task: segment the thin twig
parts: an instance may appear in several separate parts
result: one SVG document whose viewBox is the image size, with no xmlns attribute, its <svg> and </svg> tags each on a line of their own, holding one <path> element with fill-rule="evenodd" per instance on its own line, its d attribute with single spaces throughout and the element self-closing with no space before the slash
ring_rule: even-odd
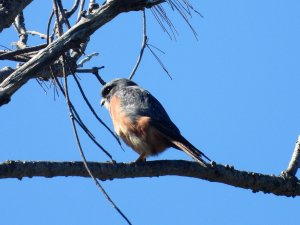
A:
<svg viewBox="0 0 300 225">
<path fill-rule="evenodd" d="M 100 67 L 94 67 L 90 69 L 76 69 L 76 73 L 90 73 L 94 74 L 96 69 L 97 71 L 99 71 L 97 70 L 102 69 L 105 67 L 103 66 Z M 102 82 L 101 84 L 103 85 Z"/>
<path fill-rule="evenodd" d="M 97 114 L 92 106 L 89 101 L 85 94 L 77 77 L 73 73 L 73 77 L 76 83 L 83 98 L 90 110 L 97 120 L 107 129 L 116 140 L 122 149 L 123 149 L 121 143 L 119 139 L 115 134 L 107 125 Z"/>
<path fill-rule="evenodd" d="M 203 15 L 193 7 L 191 3 L 187 0 L 182 0 L 186 6 L 187 6 L 188 10 L 192 10 L 193 11 L 201 17 L 203 18 Z M 175 0 L 177 1 L 179 0 Z"/>
<path fill-rule="evenodd" d="M 67 18 L 70 18 L 74 13 L 77 9 L 79 5 L 80 0 L 75 0 L 75 1 L 71 9 L 68 11 L 66 13 Z"/>
<path fill-rule="evenodd" d="M 94 53 L 88 55 L 77 64 L 77 68 L 79 68 L 83 67 L 83 64 L 91 60 L 94 56 L 98 56 L 100 54 L 98 52 L 94 52 Z"/>
<path fill-rule="evenodd" d="M 80 7 L 79 9 L 77 18 L 76 22 L 77 24 L 80 20 L 82 15 L 85 2 L 85 0 L 81 0 Z"/>
<path fill-rule="evenodd" d="M 85 125 L 80 118 L 79 114 L 77 112 L 71 102 L 69 102 L 73 111 L 76 116 L 76 119 L 82 128 L 91 139 L 95 142 L 96 142 L 95 138 L 89 130 Z M 60 22 L 59 24 L 59 19 L 58 8 L 56 0 L 53 0 L 53 9 L 54 13 L 56 16 L 56 22 L 58 31 L 57 31 L 59 36 L 63 35 L 62 34 L 62 30 Z M 64 90 L 52 70 L 52 69 L 51 65 L 50 68 L 52 72 L 52 74 L 57 84 L 60 88 L 65 97 L 66 97 L 66 94 Z M 112 159 L 112 157 L 97 141 L 97 146 L 100 146 L 103 151 Z M 65 72 L 64 59 L 62 62 L 62 67 L 64 72 Z M 66 73 L 62 74 L 65 76 Z"/>
<path fill-rule="evenodd" d="M 172 33 L 174 39 L 176 40 L 176 36 L 178 35 L 178 32 L 176 28 L 172 22 L 172 21 L 168 16 L 162 5 L 158 5 L 154 7 L 154 11 L 155 9 L 160 17 L 161 17 L 162 21 L 163 21 L 168 25 L 169 29 Z"/>
<path fill-rule="evenodd" d="M 40 44 L 42 45 L 38 45 L 33 47 L 29 47 L 21 49 L 19 49 L 14 51 L 10 51 L 0 54 L 0 60 L 9 59 L 7 58 L 17 56 L 22 54 L 27 53 L 38 51 L 46 47 L 46 44 Z"/>
<path fill-rule="evenodd" d="M 47 28 L 47 38 L 48 36 L 47 41 L 47 46 L 50 42 L 51 43 L 50 31 L 50 27 L 52 19 L 54 15 L 54 10 L 52 10 L 51 14 L 48 21 Z"/>
<path fill-rule="evenodd" d="M 96 185 L 100 190 L 106 198 L 116 210 L 124 219 L 129 225 L 131 225 L 131 223 L 129 220 L 113 201 L 105 190 L 99 182 L 94 176 L 90 170 L 84 153 L 80 142 L 75 123 L 74 117 L 71 106 L 68 91 L 68 84 L 66 75 L 65 71 L 63 72 L 64 78 L 64 88 L 66 101 L 68 108 L 73 129 L 77 145 L 78 148 L 80 152 L 81 156 L 83 160 L 84 165 L 91 178 L 94 180 Z M 64 66 L 63 69 L 65 68 Z"/>
<path fill-rule="evenodd" d="M 84 166 L 86 170 L 90 176 L 94 181 L 96 185 L 102 193 L 111 204 L 113 207 L 123 218 L 129 225 L 131 225 L 130 221 L 125 215 L 114 202 L 99 182 L 95 177 L 91 171 L 89 167 L 84 153 L 80 142 L 75 122 L 76 121 L 73 112 L 73 108 L 71 103 L 70 100 L 68 88 L 68 83 L 65 69 L 64 62 L 69 63 L 65 60 L 65 56 L 63 54 L 63 60 L 62 62 L 63 66 L 64 86 L 64 92 L 70 116 L 70 118 L 72 125 L 78 149 L 82 158 Z M 74 78 L 77 83 L 79 83 L 74 73 L 72 73 Z M 79 86 L 82 91 L 80 84 Z M 84 99 L 87 100 L 87 98 Z M 89 103 L 88 100 L 87 103 Z"/>
<path fill-rule="evenodd" d="M 93 67 L 90 69 L 77 69 L 76 72 L 79 73 L 90 73 L 94 74 L 101 85 L 105 85 L 106 83 L 101 77 L 99 74 L 99 70 L 104 68 L 104 66 L 100 66 L 102 67 Z"/>
<path fill-rule="evenodd" d="M 99 74 L 99 69 L 96 68 L 98 67 L 94 67 L 91 69 L 95 69 L 94 70 L 93 74 L 95 75 L 97 79 L 100 83 L 100 84 L 105 85 L 106 83 L 101 77 Z"/>
<path fill-rule="evenodd" d="M 93 143 L 99 148 L 109 157 L 111 162 L 114 163 L 116 162 L 108 152 L 108 151 L 104 149 L 104 147 L 99 144 L 100 143 L 96 141 L 95 137 L 94 137 L 84 130 L 88 129 L 82 125 L 84 124 L 82 124 L 76 117 L 74 118 L 76 122 L 85 132 Z M 73 107 L 72 105 L 72 110 L 74 111 Z"/>
<path fill-rule="evenodd" d="M 47 35 L 36 31 L 26 31 L 26 33 L 32 35 L 33 36 L 37 35 L 38 36 L 42 39 L 47 39 L 48 38 Z"/>
<path fill-rule="evenodd" d="M 39 81 L 39 79 L 35 79 L 39 85 L 43 90 L 46 95 L 47 93 L 47 91 L 43 85 L 43 82 Z M 46 85 L 46 87 L 47 87 L 47 86 Z"/>
<path fill-rule="evenodd" d="M 167 33 L 167 34 L 171 40 L 173 39 L 172 36 L 165 26 L 163 22 L 158 14 L 157 10 L 154 6 L 152 9 L 151 7 L 151 11 L 154 16 L 156 20 L 157 21 L 164 32 Z"/>
<path fill-rule="evenodd" d="M 169 1 L 172 5 L 173 3 L 173 7 L 175 7 L 175 8 L 179 13 L 182 17 L 186 23 L 190 28 L 194 35 L 197 40 L 198 40 L 197 34 L 198 35 L 196 31 L 191 24 L 189 20 L 184 11 L 182 11 L 176 4 L 175 5 L 173 1 Z"/>
<path fill-rule="evenodd" d="M 150 45 L 146 44 L 147 47 L 155 58 L 160 65 L 169 77 L 172 81 L 172 77 L 171 75 L 163 63 L 153 50 L 152 50 Z"/>
<path fill-rule="evenodd" d="M 60 16 L 61 14 L 59 9 L 58 2 L 57 0 L 53 0 L 53 10 L 56 17 L 56 20 L 55 25 L 53 29 L 54 29 L 54 34 L 55 32 L 58 37 L 61 37 L 63 33 L 63 23 L 61 21 L 61 16 Z"/>
<path fill-rule="evenodd" d="M 72 28 L 71 27 L 71 26 L 68 20 L 68 17 L 67 17 L 61 1 L 62 0 L 56 0 L 57 2 L 57 4 L 63 19 L 68 29 Z"/>
<path fill-rule="evenodd" d="M 187 14 L 191 17 L 192 17 L 191 11 L 188 5 L 183 2 L 184 3 L 180 2 L 183 0 L 173 0 L 173 3 L 177 5 L 179 9 L 180 8 L 181 9 Z"/>
<path fill-rule="evenodd" d="M 132 79 L 141 61 L 144 51 L 145 47 L 146 47 L 147 39 L 146 21 L 146 16 L 145 11 L 144 9 L 142 13 L 143 21 L 143 37 L 142 44 L 138 59 L 129 77 L 130 81 Z"/>
<path fill-rule="evenodd" d="M 20 12 L 16 18 L 14 22 L 14 26 L 17 31 L 19 35 L 19 41 L 15 43 L 15 44 L 18 49 L 22 49 L 27 47 L 27 44 L 28 36 L 26 32 L 25 21 L 24 17 L 23 12 Z"/>
<path fill-rule="evenodd" d="M 194 12 L 200 16 L 203 17 L 190 3 L 188 0 L 166 0 L 166 1 L 169 5 L 173 11 L 177 11 L 184 20 L 191 30 L 196 39 L 198 39 L 197 37 L 197 33 L 193 26 L 191 24 L 189 18 L 193 17 L 192 16 L 192 12 Z M 157 21 L 164 32 L 166 32 L 171 39 L 174 38 L 175 40 L 178 33 L 175 27 L 172 22 L 167 15 L 167 14 L 162 5 L 158 5 L 152 8 L 151 7 L 151 11 Z M 167 25 L 168 29 L 166 28 L 165 24 Z M 172 35 L 170 33 L 171 31 Z"/>
<path fill-rule="evenodd" d="M 53 0 L 53 10 L 56 17 L 56 24 L 57 32 L 59 37 L 62 36 L 63 32 L 62 26 L 61 26 L 59 13 L 58 8 L 57 0 Z"/>
<path fill-rule="evenodd" d="M 97 146 L 109 157 L 112 162 L 114 162 L 114 160 L 112 157 L 104 147 L 100 145 L 101 144 L 97 142 L 94 135 L 91 132 L 86 126 L 84 122 L 82 120 L 74 106 L 70 100 L 70 103 L 72 110 L 73 111 L 75 116 L 74 118 L 75 120 L 82 129 L 88 136 L 93 143 Z M 51 65 L 50 67 L 50 71 L 51 69 L 53 79 L 63 95 L 64 96 L 65 96 L 65 92 L 62 86 L 55 75 Z"/>
<path fill-rule="evenodd" d="M 8 60 L 20 62 L 26 62 L 30 60 L 31 59 L 31 55 L 29 54 L 13 55 L 10 56 L 9 53 L 7 56 L 6 54 L 11 52 L 5 51 L 0 50 L 0 60 Z"/>
<path fill-rule="evenodd" d="M 51 80 L 50 78 L 50 89 L 53 84 L 53 94 L 54 102 L 56 100 L 56 96 L 59 97 L 59 93 L 58 88 L 56 82 L 56 80 L 52 78 Z M 51 73 L 53 74 L 53 72 Z M 53 75 L 51 76 L 53 77 Z"/>
<path fill-rule="evenodd" d="M 164 54 L 166 54 L 163 50 L 153 45 L 154 44 L 147 43 L 147 45 L 155 49 L 161 53 Z"/>
</svg>

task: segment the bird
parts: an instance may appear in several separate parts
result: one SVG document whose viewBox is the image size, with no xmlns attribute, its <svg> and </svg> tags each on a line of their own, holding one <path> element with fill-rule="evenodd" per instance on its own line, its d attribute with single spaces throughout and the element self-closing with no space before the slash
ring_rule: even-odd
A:
<svg viewBox="0 0 300 225">
<path fill-rule="evenodd" d="M 136 161 L 137 162 L 144 162 L 148 156 L 157 155 L 170 147 L 181 150 L 198 162 L 204 166 L 207 166 L 207 162 L 203 158 L 209 161 L 211 161 L 207 156 L 191 144 L 187 139 L 182 136 L 180 131 L 172 121 L 161 103 L 148 91 L 144 89 L 131 80 L 124 78 L 117 78 L 107 83 L 102 87 L 101 94 L 102 97 L 100 103 L 103 106 L 109 111 L 116 134 L 130 147 L 140 155 Z"/>
</svg>

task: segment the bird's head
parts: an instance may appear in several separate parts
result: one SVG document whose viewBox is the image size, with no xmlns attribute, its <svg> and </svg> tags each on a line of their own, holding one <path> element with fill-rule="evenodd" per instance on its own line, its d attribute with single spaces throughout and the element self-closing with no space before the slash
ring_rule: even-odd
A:
<svg viewBox="0 0 300 225">
<path fill-rule="evenodd" d="M 102 99 L 101 100 L 101 106 L 103 106 L 104 105 L 108 110 L 110 101 L 111 98 L 115 93 L 123 88 L 130 86 L 136 86 L 138 85 L 134 82 L 128 79 L 124 78 L 117 78 L 105 84 L 102 89 L 101 92 Z"/>
</svg>

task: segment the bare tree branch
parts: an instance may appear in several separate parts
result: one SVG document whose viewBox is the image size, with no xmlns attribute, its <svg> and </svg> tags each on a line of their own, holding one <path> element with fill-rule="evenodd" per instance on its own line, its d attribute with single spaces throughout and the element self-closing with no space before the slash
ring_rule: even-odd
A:
<svg viewBox="0 0 300 225">
<path fill-rule="evenodd" d="M 44 67 L 48 66 L 66 51 L 72 48 L 76 48 L 98 29 L 121 13 L 124 12 L 142 10 L 146 7 L 150 7 L 162 3 L 164 0 L 133 0 L 129 1 L 119 0 L 112 0 L 103 5 L 92 14 L 91 14 L 86 17 L 81 19 L 81 21 L 70 29 L 55 41 L 50 44 L 29 61 L 23 65 L 14 72 L 0 84 L 0 106 L 9 102 L 12 95 L 39 71 Z"/>
<path fill-rule="evenodd" d="M 100 54 L 98 52 L 94 52 L 94 53 L 88 55 L 77 64 L 77 68 L 79 68 L 83 67 L 84 63 L 85 63 L 91 60 L 94 56 L 98 56 Z"/>
<path fill-rule="evenodd" d="M 287 173 L 288 175 L 295 176 L 299 167 L 300 167 L 300 135 L 299 135 L 297 140 L 295 146 L 291 160 L 288 167 L 286 171 L 282 172 L 284 173 Z"/>
<path fill-rule="evenodd" d="M 206 168 L 195 162 L 179 160 L 159 160 L 153 161 L 134 163 L 103 163 L 89 162 L 88 166 L 95 177 L 105 180 L 145 177 L 153 177 L 173 175 L 203 179 L 209 181 L 222 183 L 246 189 L 250 189 L 254 192 L 261 191 L 265 193 L 271 193 L 288 197 L 293 196 L 300 196 L 300 182 L 295 178 L 286 178 L 279 176 L 256 173 L 237 170 L 232 167 L 213 163 Z M 66 176 L 89 177 L 89 176 L 82 162 L 58 162 L 36 161 L 6 161 L 0 164 L 0 178 L 16 178 L 21 179 L 25 177 L 45 177 L 50 178 L 58 176 Z"/>
<path fill-rule="evenodd" d="M 143 10 L 143 36 L 141 49 L 139 55 L 139 56 L 135 65 L 129 77 L 130 81 L 132 79 L 141 61 L 144 51 L 145 47 L 146 47 L 147 39 L 146 22 L 146 17 L 145 10 Z"/>
<path fill-rule="evenodd" d="M 56 0 L 58 7 L 60 11 L 60 13 L 62 17 L 62 19 L 66 25 L 69 30 L 71 27 L 69 20 L 68 22 L 68 17 L 67 17 L 62 4 L 61 0 Z"/>
<path fill-rule="evenodd" d="M 47 35 L 36 31 L 26 31 L 26 33 L 32 35 L 33 36 L 37 35 L 38 36 L 42 39 L 47 39 L 48 38 Z"/>
<path fill-rule="evenodd" d="M 80 0 L 75 0 L 73 5 L 71 9 L 67 12 L 66 11 L 66 15 L 68 18 L 72 16 L 77 9 L 79 5 Z"/>
<path fill-rule="evenodd" d="M 46 44 L 41 44 L 43 45 L 39 45 L 32 47 L 28 47 L 21 49 L 20 49 L 13 51 L 0 51 L 0 60 L 12 60 L 10 59 L 16 56 L 19 56 L 24 53 L 29 53 L 37 51 L 42 49 L 46 47 Z"/>
<path fill-rule="evenodd" d="M 9 55 L 5 56 L 6 60 L 14 61 L 19 62 L 27 62 L 34 56 L 30 53 L 24 53 L 20 54 L 14 55 Z M 1 59 L 3 54 L 4 55 L 9 51 L 6 51 L 0 50 L 0 57 Z M 3 79 L 0 78 L 1 81 L 0 82 L 5 79 L 1 78 Z"/>
<path fill-rule="evenodd" d="M 52 72 L 50 69 L 50 67 L 46 67 L 34 74 L 33 74 L 32 78 L 37 78 L 43 80 L 48 80 L 52 78 Z M 63 67 L 61 63 L 61 61 L 57 60 L 52 64 L 52 68 L 55 76 L 58 77 L 63 77 L 62 70 L 63 72 Z M 0 82 L 1 82 L 11 75 L 13 73 L 17 70 L 9 67 L 5 67 L 1 69 L 0 70 Z M 67 74 L 68 75 L 72 74 L 72 71 L 75 72 L 77 68 L 77 65 L 75 61 L 71 59 L 70 58 L 69 62 L 71 70 L 66 70 Z M 16 56 L 17 58 L 18 59 L 19 56 Z M 17 60 L 19 61 L 21 61 L 21 60 Z"/>
<path fill-rule="evenodd" d="M 28 34 L 27 34 L 25 25 L 25 21 L 23 13 L 23 10 L 16 18 L 14 22 L 14 26 L 19 35 L 19 41 L 15 43 L 12 43 L 19 49 L 23 49 L 27 47 Z"/>
<path fill-rule="evenodd" d="M 1 1 L 0 2 L 0 33 L 5 28 L 9 28 L 14 21 L 17 15 L 22 12 L 24 8 L 32 2 L 32 0 L 22 0 L 24 1 L 16 0 L 3 0 Z"/>
<path fill-rule="evenodd" d="M 81 0 L 80 4 L 80 8 L 79 9 L 77 18 L 76 22 L 79 22 L 81 18 L 82 14 L 84 10 L 83 10 L 85 2 L 85 0 Z"/>
</svg>

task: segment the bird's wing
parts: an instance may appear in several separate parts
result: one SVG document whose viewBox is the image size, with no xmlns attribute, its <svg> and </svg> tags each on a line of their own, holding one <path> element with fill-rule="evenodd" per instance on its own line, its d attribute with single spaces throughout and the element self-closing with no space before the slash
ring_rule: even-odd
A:
<svg viewBox="0 0 300 225">
<path fill-rule="evenodd" d="M 180 133 L 178 128 L 176 126 L 171 120 L 167 113 L 159 101 L 152 95 L 147 91 L 137 86 L 131 86 L 122 89 L 116 93 L 120 98 L 122 107 L 125 110 L 127 115 L 132 117 L 133 120 L 135 120 L 142 116 L 146 116 L 151 118 L 151 122 L 154 124 L 161 124 L 166 127 L 173 130 L 177 133 Z"/>
</svg>

